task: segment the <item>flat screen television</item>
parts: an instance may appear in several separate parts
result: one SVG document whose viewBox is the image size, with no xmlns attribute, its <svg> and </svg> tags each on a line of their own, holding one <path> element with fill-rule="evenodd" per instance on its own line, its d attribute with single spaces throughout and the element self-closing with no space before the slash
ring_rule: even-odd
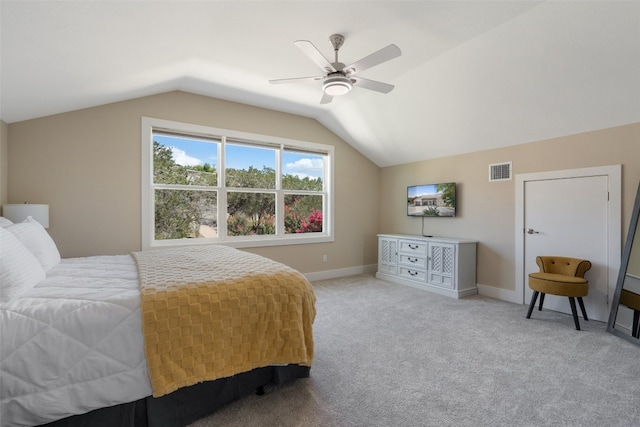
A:
<svg viewBox="0 0 640 427">
<path fill-rule="evenodd" d="M 456 211 L 456 183 L 446 183 L 407 186 L 407 215 L 414 217 L 455 217 Z"/>
</svg>

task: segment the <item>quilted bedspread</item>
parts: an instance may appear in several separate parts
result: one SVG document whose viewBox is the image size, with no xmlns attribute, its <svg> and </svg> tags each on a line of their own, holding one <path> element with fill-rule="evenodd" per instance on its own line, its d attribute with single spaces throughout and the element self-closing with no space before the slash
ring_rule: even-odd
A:
<svg viewBox="0 0 640 427">
<path fill-rule="evenodd" d="M 93 409 L 134 401 L 148 396 L 152 393 L 142 342 L 140 296 L 136 263 L 130 255 L 119 255 L 66 259 L 47 273 L 46 279 L 22 296 L 8 303 L 0 303 L 0 426 L 5 427 L 41 425 L 74 414 L 80 414 Z"/>
<path fill-rule="evenodd" d="M 218 245 L 204 245 L 187 248 L 163 249 L 132 253 L 138 265 L 146 358 L 154 396 L 161 396 L 179 388 L 207 380 L 227 377 L 256 368 L 276 364 L 296 364 L 310 366 L 313 358 L 312 324 L 315 317 L 315 297 L 312 287 L 302 274 L 284 265 L 257 255 Z"/>
</svg>

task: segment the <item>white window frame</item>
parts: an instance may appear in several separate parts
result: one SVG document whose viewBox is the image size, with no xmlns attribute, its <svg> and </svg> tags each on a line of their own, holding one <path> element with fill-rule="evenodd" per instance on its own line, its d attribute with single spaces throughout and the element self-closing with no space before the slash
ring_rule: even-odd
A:
<svg viewBox="0 0 640 427">
<path fill-rule="evenodd" d="M 160 247 L 208 244 L 214 243 L 241 248 L 330 242 L 334 242 L 334 146 L 237 131 L 147 117 L 141 117 L 141 245 L 143 250 Z M 282 155 L 276 155 L 276 189 L 264 189 L 264 193 L 276 193 L 276 235 L 228 236 L 226 220 L 226 188 L 224 184 L 224 147 L 227 138 L 231 139 L 230 143 L 240 140 L 249 144 L 254 141 L 256 146 L 272 146 L 281 153 L 286 149 L 303 151 L 325 155 L 323 183 L 324 187 L 322 194 L 324 199 L 323 232 L 284 234 L 284 194 L 305 194 L 305 190 L 282 190 L 281 185 L 282 168 L 281 161 Z M 188 137 L 200 137 L 221 140 L 219 147 L 218 194 L 217 200 L 219 216 L 217 225 L 219 237 L 211 238 L 155 240 L 155 206 L 153 176 L 153 132 L 165 132 Z M 308 192 L 315 195 L 319 192 Z"/>
</svg>

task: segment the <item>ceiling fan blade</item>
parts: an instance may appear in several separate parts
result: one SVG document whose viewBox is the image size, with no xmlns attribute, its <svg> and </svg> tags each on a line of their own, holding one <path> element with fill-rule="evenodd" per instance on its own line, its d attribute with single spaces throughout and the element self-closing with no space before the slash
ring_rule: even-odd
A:
<svg viewBox="0 0 640 427">
<path fill-rule="evenodd" d="M 354 85 L 371 90 L 382 93 L 388 93 L 396 87 L 393 85 L 377 81 L 363 78 L 359 77 L 350 77 L 350 78 Z"/>
<path fill-rule="evenodd" d="M 289 83 L 307 80 L 321 80 L 325 77 L 319 76 L 312 76 L 308 77 L 288 78 L 282 79 L 278 79 L 270 80 L 268 81 L 272 84 L 276 84 Z"/>
<path fill-rule="evenodd" d="M 321 99 L 320 104 L 327 104 L 331 103 L 333 98 L 332 96 L 325 93 L 323 93 L 323 95 Z"/>
<path fill-rule="evenodd" d="M 348 75 L 352 75 L 358 73 L 375 66 L 400 56 L 402 51 L 395 45 L 391 44 L 345 67 L 344 70 Z"/>
<path fill-rule="evenodd" d="M 317 65 L 324 71 L 328 73 L 337 71 L 331 63 L 331 62 L 324 57 L 320 52 L 310 41 L 306 40 L 298 40 L 293 43 L 304 53 Z"/>
</svg>

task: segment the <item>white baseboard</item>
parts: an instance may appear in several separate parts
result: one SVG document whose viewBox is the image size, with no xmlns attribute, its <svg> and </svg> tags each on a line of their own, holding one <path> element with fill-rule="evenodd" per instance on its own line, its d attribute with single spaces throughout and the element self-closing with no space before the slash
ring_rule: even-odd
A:
<svg viewBox="0 0 640 427">
<path fill-rule="evenodd" d="M 504 289 L 482 284 L 477 284 L 479 294 L 485 296 L 496 299 L 514 303 L 519 304 L 523 304 L 521 297 L 517 294 L 515 290 L 510 290 Z"/>
<path fill-rule="evenodd" d="M 320 271 L 318 272 L 304 273 L 304 275 L 309 281 L 313 281 L 330 279 L 349 276 L 361 274 L 369 274 L 377 272 L 377 264 L 373 264 L 371 265 L 367 265 L 340 269 Z"/>
</svg>

